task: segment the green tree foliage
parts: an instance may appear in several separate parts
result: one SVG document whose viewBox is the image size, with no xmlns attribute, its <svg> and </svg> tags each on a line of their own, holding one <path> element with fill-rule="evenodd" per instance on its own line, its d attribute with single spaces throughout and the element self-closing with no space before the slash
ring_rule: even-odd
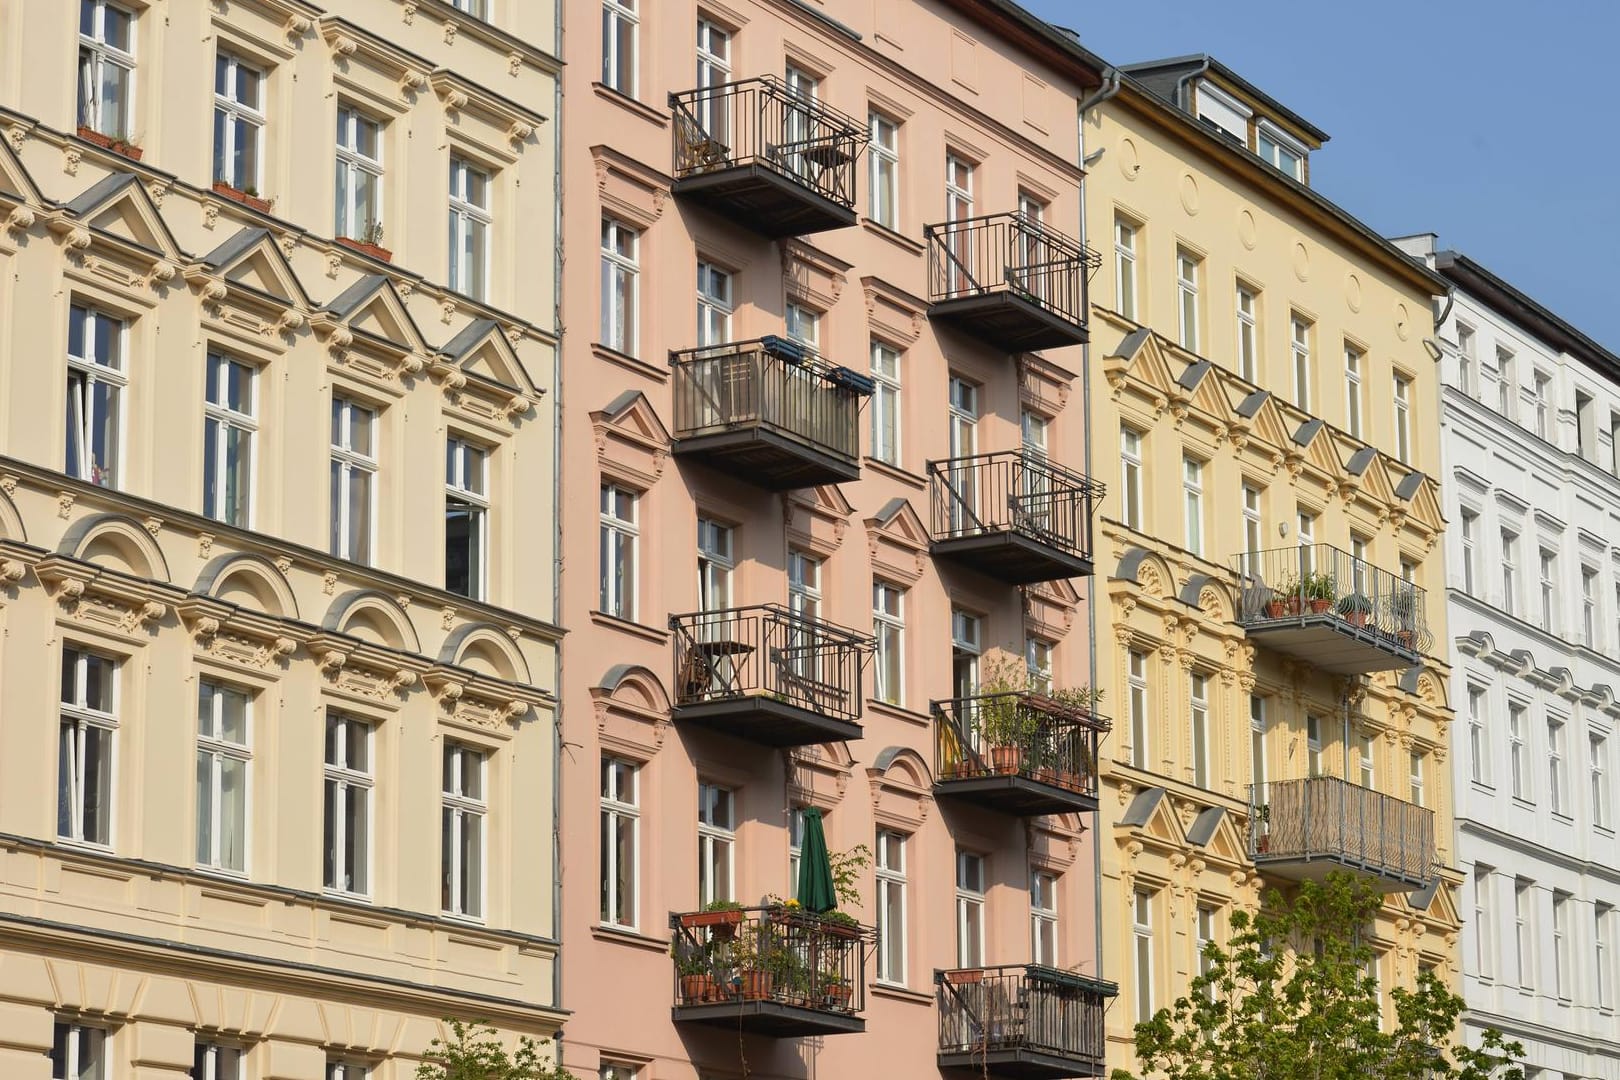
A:
<svg viewBox="0 0 1620 1080">
<path fill-rule="evenodd" d="M 577 1080 L 571 1073 L 561 1067 L 548 1064 L 541 1057 L 542 1044 L 527 1036 L 521 1037 L 514 1052 L 509 1053 L 500 1040 L 496 1029 L 480 1022 L 470 1023 L 448 1019 L 453 1037 L 449 1042 L 435 1037 L 415 1074 L 415 1080 Z"/>
<path fill-rule="evenodd" d="M 1378 984 L 1369 972 L 1374 952 L 1365 935 L 1383 900 L 1370 883 L 1348 873 L 1333 873 L 1323 883 L 1305 882 L 1291 899 L 1272 890 L 1260 914 L 1234 913 L 1228 946 L 1206 945 L 1207 970 L 1192 981 L 1189 993 L 1135 1028 L 1135 1045 L 1143 1076 L 1168 1080 L 1523 1080 L 1522 1048 L 1491 1029 L 1476 1048 L 1453 1041 L 1464 1002 L 1427 971 L 1420 973 L 1416 990 L 1392 990 L 1396 1020 L 1391 1028 L 1381 1028 Z M 1116 1069 L 1113 1080 L 1133 1080 L 1127 1071 Z"/>
</svg>

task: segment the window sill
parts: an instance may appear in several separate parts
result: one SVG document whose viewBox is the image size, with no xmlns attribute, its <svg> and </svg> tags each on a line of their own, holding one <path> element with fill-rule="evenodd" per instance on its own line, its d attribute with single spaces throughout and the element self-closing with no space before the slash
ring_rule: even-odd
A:
<svg viewBox="0 0 1620 1080">
<path fill-rule="evenodd" d="M 627 354 L 598 343 L 593 343 L 590 348 L 593 356 L 659 382 L 666 382 L 670 374 L 667 368 L 661 368 L 637 357 Z"/>
<path fill-rule="evenodd" d="M 905 722 L 927 728 L 931 720 L 928 714 L 918 712 L 870 697 L 867 701 L 867 711 L 895 718 Z"/>
<path fill-rule="evenodd" d="M 598 96 L 619 106 L 647 121 L 662 127 L 667 127 L 669 123 L 669 113 L 657 109 L 629 96 L 602 82 L 598 81 L 592 83 L 592 89 Z"/>
<path fill-rule="evenodd" d="M 656 644 L 666 644 L 669 639 L 669 632 L 632 621 L 623 619 L 600 611 L 590 611 L 589 617 L 593 624 L 606 628 L 630 634 Z"/>
<path fill-rule="evenodd" d="M 874 982 L 869 988 L 872 995 L 890 998 L 902 1002 L 925 1006 L 932 1006 L 934 1002 L 933 996 L 929 994 L 910 989 L 902 985 L 896 984 Z"/>
<path fill-rule="evenodd" d="M 591 926 L 591 936 L 600 941 L 662 953 L 667 953 L 670 947 L 670 941 L 652 937 L 635 930 L 600 924 Z"/>
<path fill-rule="evenodd" d="M 901 467 L 868 456 L 863 459 L 863 466 L 870 468 L 880 474 L 899 481 L 920 491 L 926 490 L 927 484 L 926 478 Z"/>
<path fill-rule="evenodd" d="M 1512 805 L 1525 810 L 1535 811 L 1536 807 L 1535 800 L 1515 795 L 1511 797 Z"/>
<path fill-rule="evenodd" d="M 924 243 L 915 240 L 868 217 L 862 217 L 860 223 L 863 229 L 887 241 L 912 255 L 921 255 L 926 249 Z"/>
</svg>

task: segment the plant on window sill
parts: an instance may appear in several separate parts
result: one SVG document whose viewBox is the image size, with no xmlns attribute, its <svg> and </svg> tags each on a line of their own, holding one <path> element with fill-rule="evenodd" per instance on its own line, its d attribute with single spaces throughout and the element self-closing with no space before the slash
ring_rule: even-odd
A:
<svg viewBox="0 0 1620 1080">
<path fill-rule="evenodd" d="M 392 251 L 380 246 L 384 233 L 383 223 L 379 221 L 370 221 L 362 228 L 360 237 L 350 237 L 340 236 L 335 239 L 338 243 L 386 262 L 392 262 Z"/>
<path fill-rule="evenodd" d="M 224 179 L 216 179 L 211 187 L 215 193 L 243 204 L 264 213 L 269 213 L 273 210 L 274 200 L 261 198 L 256 188 L 251 185 L 239 188 Z"/>
<path fill-rule="evenodd" d="M 111 151 L 122 155 L 134 161 L 140 161 L 144 152 L 141 147 L 122 134 L 111 134 L 100 132 L 87 125 L 79 125 L 77 131 L 79 137 Z"/>
</svg>

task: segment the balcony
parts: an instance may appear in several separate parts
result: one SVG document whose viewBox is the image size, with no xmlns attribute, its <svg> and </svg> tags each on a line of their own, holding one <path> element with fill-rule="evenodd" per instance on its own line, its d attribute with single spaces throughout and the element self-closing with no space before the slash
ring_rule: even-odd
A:
<svg viewBox="0 0 1620 1080">
<path fill-rule="evenodd" d="M 859 409 L 874 386 L 867 375 L 824 364 L 803 346 L 783 338 L 768 338 L 672 353 L 674 412 L 674 454 L 706 463 L 773 492 L 859 479 Z"/>
<path fill-rule="evenodd" d="M 1414 584 L 1330 545 L 1318 544 L 1253 552 L 1232 558 L 1242 588 L 1238 621 L 1256 643 L 1304 661 L 1323 671 L 1346 675 L 1407 668 L 1419 664 L 1433 640 L 1426 624 L 1426 592 Z"/>
<path fill-rule="evenodd" d="M 936 797 L 954 797 L 1021 817 L 1097 810 L 1097 751 L 1101 734 L 1109 728 L 1109 721 L 1088 710 L 1031 692 L 992 694 L 934 702 L 935 755 L 934 768 Z"/>
<path fill-rule="evenodd" d="M 672 718 L 767 746 L 786 747 L 861 738 L 862 666 L 872 640 L 846 628 L 798 614 L 775 604 L 672 616 L 669 622 L 675 638 L 676 699 Z"/>
<path fill-rule="evenodd" d="M 856 163 L 868 140 L 867 128 L 857 120 L 819 102 L 793 92 L 774 77 L 767 76 L 669 95 L 672 114 L 674 193 L 769 238 L 817 233 L 855 224 Z"/>
<path fill-rule="evenodd" d="M 1104 489 L 1101 484 L 1056 465 L 1043 456 L 1018 449 L 929 462 L 932 551 L 935 556 L 952 559 L 1006 583 L 1019 585 L 1092 574 L 1092 512 Z"/>
<path fill-rule="evenodd" d="M 1366 874 L 1387 891 L 1406 891 L 1424 887 L 1432 878 L 1436 857 L 1433 811 L 1333 776 L 1319 776 L 1264 784 L 1252 792 L 1249 819 L 1249 854 L 1263 872 L 1288 880 L 1320 879 L 1333 869 L 1347 869 Z"/>
<path fill-rule="evenodd" d="M 938 1066 L 943 1070 L 963 1070 L 982 1076 L 1037 1080 L 1105 1076 L 1105 1040 L 1104 1017 L 1106 1001 L 1118 992 L 1113 984 L 1034 964 L 937 971 L 939 1030 Z"/>
<path fill-rule="evenodd" d="M 929 254 L 929 317 L 946 321 L 1008 353 L 1065 347 L 1087 342 L 1087 279 L 1101 263 L 1095 252 L 1019 212 L 990 215 L 924 227 Z"/>
<path fill-rule="evenodd" d="M 670 916 L 675 977 L 673 1020 L 711 1025 L 731 1031 L 785 1038 L 864 1032 L 865 959 L 872 932 L 859 925 L 777 907 L 695 912 Z"/>
</svg>

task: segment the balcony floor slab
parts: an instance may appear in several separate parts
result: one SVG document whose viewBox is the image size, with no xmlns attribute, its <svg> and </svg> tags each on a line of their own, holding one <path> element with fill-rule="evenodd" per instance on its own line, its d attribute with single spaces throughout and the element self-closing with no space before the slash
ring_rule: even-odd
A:
<svg viewBox="0 0 1620 1080">
<path fill-rule="evenodd" d="M 1371 626 L 1355 627 L 1338 614 L 1329 612 L 1246 621 L 1245 630 L 1255 642 L 1269 649 L 1301 659 L 1323 671 L 1338 674 L 1358 674 L 1409 668 L 1422 663 L 1422 657 L 1413 646 L 1405 645 L 1395 636 Z"/>
<path fill-rule="evenodd" d="M 961 563 L 1008 584 L 1019 585 L 1093 575 L 1093 565 L 1090 559 L 1064 550 L 1027 533 L 1004 529 L 936 540 L 931 545 L 932 553 L 937 557 Z"/>
<path fill-rule="evenodd" d="M 1428 877 L 1369 861 L 1358 860 L 1341 854 L 1329 853 L 1314 856 L 1282 855 L 1274 856 L 1258 852 L 1253 858 L 1257 868 L 1261 873 L 1290 882 L 1321 881 L 1334 871 L 1350 871 L 1364 877 L 1377 888 L 1389 893 L 1416 891 L 1428 884 Z"/>
<path fill-rule="evenodd" d="M 981 1075 L 1012 1080 L 1063 1080 L 1067 1078 L 1090 1078 L 1103 1076 L 1106 1072 L 1103 1061 L 1062 1055 L 1026 1048 L 991 1048 L 958 1052 L 942 1052 L 937 1056 L 940 1070 L 962 1070 Z"/>
<path fill-rule="evenodd" d="M 935 780 L 935 792 L 938 797 L 956 798 L 995 810 L 1025 817 L 1053 814 L 1091 812 L 1099 807 L 1095 796 L 1056 785 L 1038 781 L 1026 775 L 991 775 Z"/>
<path fill-rule="evenodd" d="M 730 429 L 677 438 L 672 446 L 676 457 L 697 461 L 771 491 L 786 491 L 824 484 L 853 482 L 861 478 L 859 461 L 822 450 L 807 442 L 760 424 L 749 424 Z"/>
<path fill-rule="evenodd" d="M 863 732 L 861 725 L 834 717 L 762 694 L 753 694 L 680 705 L 671 710 L 676 723 L 690 724 L 766 746 L 787 747 L 860 739 Z"/>
<path fill-rule="evenodd" d="M 823 195 L 767 165 L 755 162 L 691 173 L 672 184 L 673 193 L 768 238 L 811 234 L 853 226 L 858 219 L 855 210 Z"/>
<path fill-rule="evenodd" d="M 697 1005 L 676 1006 L 671 1011 L 676 1023 L 696 1023 L 773 1037 L 794 1038 L 808 1036 L 864 1033 L 866 1026 L 864 1018 L 856 1014 L 813 1009 L 768 999 L 731 1001 Z"/>
<path fill-rule="evenodd" d="M 936 301 L 930 307 L 929 318 L 953 324 L 963 331 L 1007 353 L 1034 351 L 1084 344 L 1090 340 L 1086 324 L 1077 323 L 1010 289 L 997 290 Z"/>
</svg>

